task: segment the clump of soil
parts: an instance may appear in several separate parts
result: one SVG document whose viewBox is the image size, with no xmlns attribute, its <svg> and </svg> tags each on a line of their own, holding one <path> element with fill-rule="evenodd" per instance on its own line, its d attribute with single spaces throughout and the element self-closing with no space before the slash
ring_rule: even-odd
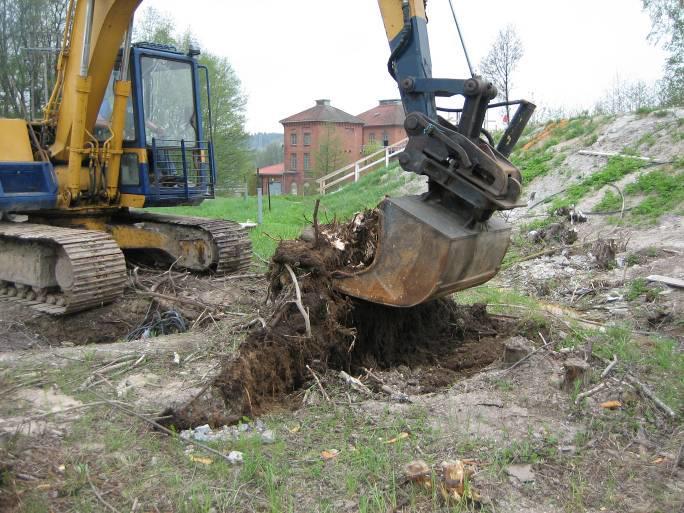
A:
<svg viewBox="0 0 684 513">
<path fill-rule="evenodd" d="M 277 404 L 282 405 L 286 396 L 312 380 L 311 369 L 322 374 L 329 368 L 353 373 L 364 368 L 386 369 L 395 366 L 437 365 L 444 356 L 454 351 L 468 337 L 477 338 L 481 330 L 488 335 L 497 333 L 496 322 L 487 316 L 484 306 L 462 307 L 445 298 L 407 309 L 388 307 L 351 298 L 340 294 L 332 286 L 334 275 L 370 264 L 377 242 L 379 214 L 372 211 L 357 215 L 350 223 L 320 226 L 319 237 L 281 242 L 272 260 L 268 275 L 270 286 L 269 295 L 275 306 L 267 325 L 250 333 L 236 355 L 224 364 L 220 373 L 201 395 L 177 409 L 167 411 L 168 423 L 182 429 L 206 423 L 217 425 L 235 422 L 246 415 L 260 415 Z M 443 387 L 452 382 L 456 371 L 447 368 L 434 378 Z M 310 322 L 310 337 L 304 315 L 295 302 L 298 295 Z"/>
</svg>

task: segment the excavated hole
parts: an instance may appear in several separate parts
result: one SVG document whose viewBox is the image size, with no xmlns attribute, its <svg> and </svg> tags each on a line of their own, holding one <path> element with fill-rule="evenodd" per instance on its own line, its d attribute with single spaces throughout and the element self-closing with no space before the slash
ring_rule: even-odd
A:
<svg viewBox="0 0 684 513">
<path fill-rule="evenodd" d="M 331 278 L 338 269 L 346 271 L 371 262 L 377 239 L 377 216 L 372 210 L 344 225 L 321 226 L 318 245 L 311 240 L 282 241 L 273 257 L 269 273 L 270 292 L 275 308 L 265 327 L 250 333 L 235 356 L 225 361 L 218 376 L 193 400 L 177 408 L 166 411 L 167 424 L 183 429 L 207 423 L 214 426 L 237 422 L 245 416 L 257 416 L 274 409 L 301 405 L 300 388 L 312 385 L 312 375 L 307 365 L 321 376 L 330 370 L 362 375 L 364 367 L 380 371 L 399 368 L 424 393 L 448 386 L 461 376 L 475 372 L 493 362 L 501 354 L 501 337 L 512 327 L 488 316 L 484 305 L 461 306 L 446 298 L 407 309 L 388 307 L 353 299 L 339 294 L 331 287 Z M 296 273 L 304 308 L 308 311 L 312 336 L 307 336 L 304 317 L 294 302 L 296 294 L 289 268 Z"/>
</svg>

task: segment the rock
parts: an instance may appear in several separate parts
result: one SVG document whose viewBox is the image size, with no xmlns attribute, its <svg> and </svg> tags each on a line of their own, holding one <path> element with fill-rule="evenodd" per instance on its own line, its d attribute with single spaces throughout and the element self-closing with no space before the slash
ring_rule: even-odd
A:
<svg viewBox="0 0 684 513">
<path fill-rule="evenodd" d="M 261 435 L 261 439 L 263 443 L 268 444 L 272 444 L 276 442 L 275 433 L 271 430 L 265 430 Z"/>
<path fill-rule="evenodd" d="M 564 362 L 564 371 L 563 390 L 570 391 L 574 390 L 578 383 L 581 385 L 585 385 L 589 383 L 590 377 L 590 365 L 585 361 L 578 358 L 570 358 Z"/>
<path fill-rule="evenodd" d="M 535 481 L 535 476 L 530 464 L 510 464 L 506 469 L 506 473 L 510 476 L 516 479 L 522 483 L 530 483 Z"/>
<path fill-rule="evenodd" d="M 234 465 L 243 463 L 243 453 L 239 451 L 231 451 L 228 455 L 228 461 L 232 464 Z"/>
<path fill-rule="evenodd" d="M 506 364 L 513 364 L 519 361 L 530 353 L 532 344 L 529 340 L 520 336 L 512 337 L 505 341 L 503 359 Z"/>
</svg>

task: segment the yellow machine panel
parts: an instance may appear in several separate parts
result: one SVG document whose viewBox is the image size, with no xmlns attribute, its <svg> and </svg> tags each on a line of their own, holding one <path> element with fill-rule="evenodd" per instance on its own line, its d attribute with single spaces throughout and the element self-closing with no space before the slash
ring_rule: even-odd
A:
<svg viewBox="0 0 684 513">
<path fill-rule="evenodd" d="M 19 119 L 0 119 L 0 155 L 2 155 L 2 160 L 6 162 L 34 162 L 26 121 Z"/>
</svg>

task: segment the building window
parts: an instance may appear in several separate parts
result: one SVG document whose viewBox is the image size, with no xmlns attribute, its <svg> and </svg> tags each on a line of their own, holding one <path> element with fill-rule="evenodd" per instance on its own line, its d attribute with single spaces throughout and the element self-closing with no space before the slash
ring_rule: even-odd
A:
<svg viewBox="0 0 684 513">
<path fill-rule="evenodd" d="M 369 144 L 371 144 L 375 143 L 375 133 L 370 131 L 368 139 Z"/>
<path fill-rule="evenodd" d="M 303 167 L 305 171 L 308 171 L 310 168 L 310 155 L 309 153 L 305 153 L 303 156 Z"/>
<path fill-rule="evenodd" d="M 305 146 L 309 146 L 311 143 L 311 134 L 309 133 L 304 133 L 303 136 L 303 143 Z"/>
<path fill-rule="evenodd" d="M 297 170 L 297 156 L 295 153 L 291 153 L 290 156 L 290 170 L 295 171 Z"/>
<path fill-rule="evenodd" d="M 389 137 L 386 131 L 383 131 L 383 146 L 389 146 Z"/>
<path fill-rule="evenodd" d="M 294 132 L 290 134 L 290 143 L 292 146 L 296 146 L 297 144 L 297 134 Z"/>
</svg>

